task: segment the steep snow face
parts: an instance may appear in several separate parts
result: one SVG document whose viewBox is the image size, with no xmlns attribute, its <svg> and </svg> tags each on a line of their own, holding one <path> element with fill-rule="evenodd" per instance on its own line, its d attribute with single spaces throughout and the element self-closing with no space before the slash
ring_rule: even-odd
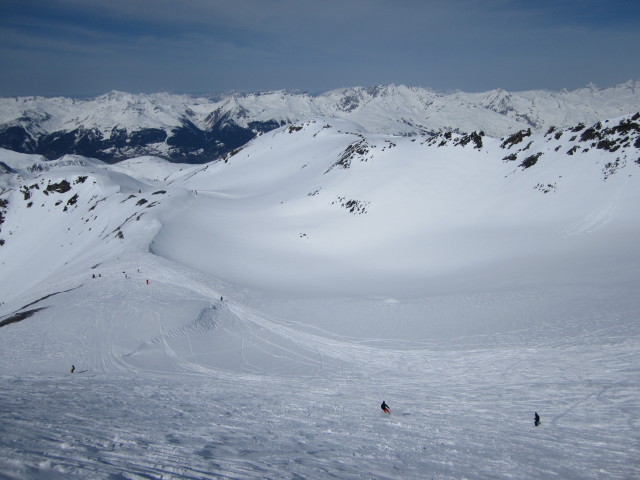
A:
<svg viewBox="0 0 640 480">
<path fill-rule="evenodd" d="M 27 166 L 12 154 L 5 154 L 2 159 L 21 173 L 5 174 L 1 177 L 13 177 L 14 181 L 5 181 L 10 187 L 2 193 L 0 236 L 2 244 L 2 289 L 4 300 L 41 290 L 48 291 L 66 271 L 94 267 L 104 259 L 131 249 L 146 250 L 159 225 L 153 212 L 168 196 L 166 191 L 151 187 L 148 183 L 115 170 L 126 171 L 126 164 L 112 171 L 99 161 L 78 157 L 65 157 L 58 161 L 44 162 L 35 157 Z"/>
<path fill-rule="evenodd" d="M 54 162 L 0 150 L 0 425 L 0 469 L 7 478 L 363 478 L 589 478 L 600 475 L 619 480 L 638 477 L 640 328 L 638 229 L 639 116 L 540 132 L 525 130 L 498 139 L 479 134 L 402 137 L 372 133 L 349 121 L 318 118 L 264 133 L 220 161 L 201 166 L 177 165 L 149 156 L 112 165 L 73 155 Z M 382 399 L 392 407 L 391 416 L 380 413 Z M 532 425 L 535 411 L 543 417 L 541 426 Z"/>
</svg>

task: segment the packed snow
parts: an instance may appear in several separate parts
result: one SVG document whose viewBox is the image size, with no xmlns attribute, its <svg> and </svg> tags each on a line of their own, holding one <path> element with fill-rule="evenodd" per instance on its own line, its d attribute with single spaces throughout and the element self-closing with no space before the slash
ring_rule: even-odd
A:
<svg viewBox="0 0 640 480">
<path fill-rule="evenodd" d="M 640 476 L 640 257 L 637 246 L 640 230 L 640 144 L 636 118 L 623 117 L 596 126 L 499 139 L 448 135 L 412 138 L 375 134 L 345 120 L 319 118 L 264 134 L 222 160 L 202 166 L 179 165 L 148 157 L 112 165 L 81 157 L 65 157 L 55 162 L 0 150 L 0 272 L 0 478 L 255 478 L 628 479 Z M 379 409 L 383 399 L 392 409 L 388 416 Z M 534 427 L 535 411 L 543 423 Z"/>
</svg>

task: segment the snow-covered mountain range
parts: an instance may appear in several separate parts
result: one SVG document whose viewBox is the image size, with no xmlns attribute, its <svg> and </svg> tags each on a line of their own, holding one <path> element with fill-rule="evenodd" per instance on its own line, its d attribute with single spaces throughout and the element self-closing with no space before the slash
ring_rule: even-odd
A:
<svg viewBox="0 0 640 480">
<path fill-rule="evenodd" d="M 281 91 L 211 97 L 163 94 L 135 94 L 115 92 L 88 99 L 25 97 L 0 99 L 0 147 L 23 153 L 37 153 L 52 160 L 68 154 L 79 154 L 112 162 L 144 155 L 153 155 L 180 162 L 205 163 L 238 148 L 259 133 L 319 116 L 344 119 L 358 123 L 371 132 L 407 135 L 453 131 L 465 133 L 481 131 L 490 136 L 500 137 L 525 128 L 541 131 L 553 126 L 564 128 L 581 122 L 591 124 L 597 121 L 640 111 L 640 81 L 630 81 L 611 88 L 601 89 L 591 86 L 571 92 L 530 91 L 513 93 L 500 90 L 481 93 L 443 93 L 421 88 L 391 85 L 368 88 L 350 88 L 335 90 L 316 96 Z"/>
<path fill-rule="evenodd" d="M 84 156 L 66 154 L 57 160 L 0 149 L 0 469 L 7 478 L 523 478 L 637 478 L 640 407 L 640 250 L 640 114 L 618 115 L 564 127 L 528 124 L 497 138 L 481 131 L 403 135 L 372 131 L 346 118 L 313 117 L 299 121 L 266 113 L 260 121 L 292 122 L 261 134 L 204 166 L 179 164 L 148 155 L 112 164 Z M 373 104 L 354 100 L 353 115 Z M 522 117 L 494 113 L 520 127 Z M 382 399 L 392 407 L 390 417 L 379 412 Z M 542 425 L 534 427 L 533 411 L 541 414 Z M 268 94 L 305 102 L 305 97 Z"/>
<path fill-rule="evenodd" d="M 625 228 L 636 229 L 639 224 L 634 183 L 640 175 L 640 113 L 616 119 L 535 133 L 530 128 L 499 139 L 476 133 L 465 135 L 452 133 L 407 137 L 371 133 L 346 120 L 318 118 L 265 133 L 219 160 L 202 166 L 172 164 L 156 157 L 141 157 L 109 166 L 95 159 L 69 155 L 55 161 L 4 150 L 0 176 L 5 220 L 0 230 L 5 278 L 33 269 L 30 279 L 40 282 L 41 262 L 23 243 L 39 238 L 35 231 L 60 223 L 66 231 L 56 261 L 64 263 L 76 257 L 79 242 L 94 248 L 129 236 L 127 229 L 146 224 L 152 251 L 192 267 L 214 271 L 234 281 L 255 283 L 264 288 L 277 282 L 267 271 L 286 271 L 287 289 L 295 289 L 309 272 L 326 281 L 327 293 L 340 294 L 343 282 L 364 291 L 384 291 L 396 284 L 405 293 L 412 287 L 399 281 L 410 277 L 417 290 L 424 288 L 418 279 L 432 278 L 472 260 L 473 264 L 528 252 L 523 260 L 538 263 L 551 242 L 555 245 L 568 245 L 581 234 L 624 220 Z M 138 222 L 176 195 L 182 200 L 171 208 L 185 210 L 170 222 Z M 514 237 L 496 253 L 496 243 L 479 243 L 471 231 L 478 227 L 487 235 L 493 230 L 514 229 Z M 327 257 L 351 267 L 337 279 Z M 223 227 L 212 242 L 207 230 L 212 223 Z M 3 286 L 4 294 L 28 284 L 27 280 Z M 237 252 L 244 242 L 264 253 Z M 245 216 L 246 228 L 231 228 L 232 223 Z M 236 256 L 254 258 L 239 269 Z M 403 263 L 398 279 L 391 275 Z M 204 202 L 203 208 L 186 207 Z M 416 252 L 405 259 L 406 250 Z M 78 230 L 78 239 L 68 232 Z M 204 228 L 206 235 L 193 233 Z"/>
</svg>

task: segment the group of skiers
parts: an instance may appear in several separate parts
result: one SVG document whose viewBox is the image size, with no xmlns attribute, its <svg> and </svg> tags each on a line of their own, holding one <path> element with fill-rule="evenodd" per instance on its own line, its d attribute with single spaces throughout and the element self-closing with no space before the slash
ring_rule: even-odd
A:
<svg viewBox="0 0 640 480">
<path fill-rule="evenodd" d="M 96 275 L 95 273 L 91 275 L 93 279 L 100 278 L 101 278 L 101 274 Z M 127 271 L 124 271 L 122 272 L 126 280 L 130 278 L 126 272 Z M 150 282 L 147 278 L 146 283 L 148 286 L 150 283 Z M 138 269 L 138 273 L 140 273 L 140 269 Z"/>
</svg>

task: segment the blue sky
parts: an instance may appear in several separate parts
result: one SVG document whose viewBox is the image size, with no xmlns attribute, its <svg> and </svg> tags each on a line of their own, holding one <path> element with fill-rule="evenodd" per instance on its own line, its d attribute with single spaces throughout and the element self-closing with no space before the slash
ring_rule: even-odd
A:
<svg viewBox="0 0 640 480">
<path fill-rule="evenodd" d="M 483 91 L 498 88 L 514 91 L 533 89 L 577 89 L 591 82 L 603 88 L 630 80 L 640 80 L 640 0 L 180 0 L 0 0 L 0 96 L 39 95 L 83 96 L 100 94 L 108 91 L 210 93 L 288 89 L 319 93 L 339 87 L 380 85 L 394 83 L 444 90 Z"/>
</svg>

